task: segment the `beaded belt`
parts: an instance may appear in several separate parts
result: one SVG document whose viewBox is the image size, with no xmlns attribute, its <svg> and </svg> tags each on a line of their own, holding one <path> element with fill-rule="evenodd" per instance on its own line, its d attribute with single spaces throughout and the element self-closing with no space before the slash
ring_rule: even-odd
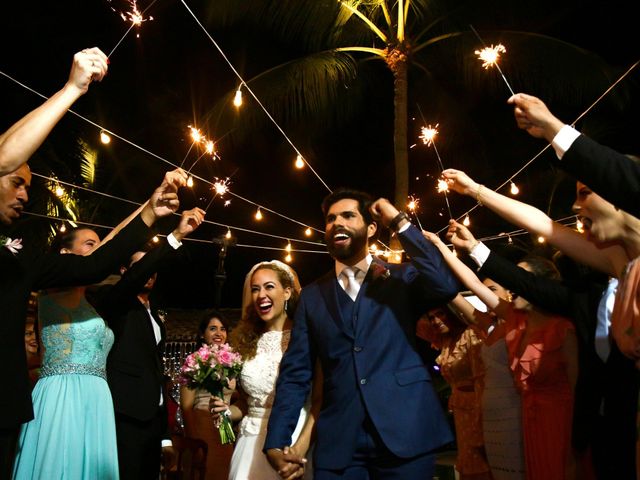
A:
<svg viewBox="0 0 640 480">
<path fill-rule="evenodd" d="M 70 364 L 62 364 L 51 366 L 48 365 L 41 368 L 40 373 L 40 378 L 50 376 L 72 374 L 80 374 L 97 376 L 103 378 L 106 382 L 106 373 L 105 369 L 89 365 L 69 363 Z"/>
</svg>

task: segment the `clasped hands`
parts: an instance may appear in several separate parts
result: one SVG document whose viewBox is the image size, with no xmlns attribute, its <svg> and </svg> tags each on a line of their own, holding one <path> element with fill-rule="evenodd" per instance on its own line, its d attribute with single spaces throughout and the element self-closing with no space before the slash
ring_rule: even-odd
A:
<svg viewBox="0 0 640 480">
<path fill-rule="evenodd" d="M 286 446 L 282 449 L 272 448 L 266 451 L 267 458 L 272 467 L 273 467 L 283 480 L 289 480 L 303 477 L 307 460 L 304 456 L 297 452 L 295 446 Z"/>
</svg>

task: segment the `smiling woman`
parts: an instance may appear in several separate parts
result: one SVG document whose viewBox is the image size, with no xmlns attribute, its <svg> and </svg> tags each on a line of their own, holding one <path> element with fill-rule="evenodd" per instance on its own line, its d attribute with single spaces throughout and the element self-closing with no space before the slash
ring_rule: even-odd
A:
<svg viewBox="0 0 640 480">
<path fill-rule="evenodd" d="M 208 445 L 206 472 L 206 480 L 227 480 L 229 472 L 229 466 L 233 449 L 233 444 L 222 444 L 214 420 L 210 411 L 210 402 L 211 394 L 203 389 L 191 389 L 184 385 L 180 388 L 180 406 L 182 410 L 184 420 L 185 432 L 188 437 L 203 439 Z M 198 342 L 204 345 L 222 344 L 227 342 L 228 321 L 218 310 L 209 310 L 203 315 L 198 328 Z M 229 382 L 234 388 L 224 390 L 224 401 L 230 404 L 235 387 L 235 379 Z"/>
</svg>

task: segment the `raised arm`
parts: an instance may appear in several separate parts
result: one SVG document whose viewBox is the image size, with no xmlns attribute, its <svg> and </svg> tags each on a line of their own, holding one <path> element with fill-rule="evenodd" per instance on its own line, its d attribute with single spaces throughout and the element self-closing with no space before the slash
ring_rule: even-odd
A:
<svg viewBox="0 0 640 480">
<path fill-rule="evenodd" d="M 77 99 L 87 91 L 91 82 L 103 80 L 108 68 L 106 55 L 97 48 L 83 50 L 74 55 L 73 61 L 69 78 L 64 87 L 52 96 L 44 103 L 21 119 L 0 136 L 0 176 L 13 172 L 26 162 L 39 147 L 53 128 Z"/>
<path fill-rule="evenodd" d="M 500 317 L 504 317 L 508 310 L 510 304 L 499 297 L 486 286 L 482 282 L 473 271 L 458 258 L 441 240 L 436 234 L 429 232 L 423 232 L 424 237 L 435 245 L 441 253 L 449 267 L 463 284 L 477 296 L 486 306 Z"/>
<path fill-rule="evenodd" d="M 536 138 L 543 138 L 552 144 L 558 158 L 557 165 L 588 186 L 601 196 L 618 207 L 635 216 L 640 216 L 640 164 L 625 155 L 598 143 L 565 124 L 553 115 L 542 101 L 534 96 L 518 93 L 507 101 L 514 106 L 514 114 L 519 128 L 523 129 Z"/>
<path fill-rule="evenodd" d="M 615 257 L 623 254 L 622 249 L 618 246 L 599 249 L 578 232 L 552 220 L 542 211 L 530 205 L 500 194 L 477 183 L 460 170 L 448 169 L 443 172 L 443 176 L 448 182 L 450 188 L 458 193 L 474 197 L 480 203 L 493 211 L 514 225 L 527 230 L 532 234 L 544 237 L 549 243 L 576 260 L 613 276 L 617 276 L 619 272 L 615 271 Z"/>
</svg>

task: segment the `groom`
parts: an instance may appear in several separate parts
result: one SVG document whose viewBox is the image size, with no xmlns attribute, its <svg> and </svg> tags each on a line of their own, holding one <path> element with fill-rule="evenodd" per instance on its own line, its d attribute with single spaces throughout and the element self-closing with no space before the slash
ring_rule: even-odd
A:
<svg viewBox="0 0 640 480">
<path fill-rule="evenodd" d="M 437 250 L 425 241 L 418 229 L 386 199 L 380 199 L 373 203 L 366 193 L 342 189 L 329 195 L 322 204 L 326 224 L 325 237 L 329 252 L 335 261 L 335 269 L 303 289 L 296 315 L 290 345 L 282 361 L 264 449 L 272 466 L 284 477 L 301 472 L 305 462 L 288 450 L 300 410 L 309 394 L 315 361 L 320 360 L 324 377 L 322 409 L 316 422 L 316 438 L 314 458 L 314 479 L 346 479 L 393 478 L 409 480 L 431 478 L 434 467 L 434 450 L 453 440 L 427 370 L 415 349 L 415 327 L 417 319 L 431 305 L 444 304 L 457 294 L 458 284 Z M 369 244 L 376 236 L 377 222 L 395 231 L 412 262 L 395 265 L 383 263 L 369 255 Z"/>
</svg>

